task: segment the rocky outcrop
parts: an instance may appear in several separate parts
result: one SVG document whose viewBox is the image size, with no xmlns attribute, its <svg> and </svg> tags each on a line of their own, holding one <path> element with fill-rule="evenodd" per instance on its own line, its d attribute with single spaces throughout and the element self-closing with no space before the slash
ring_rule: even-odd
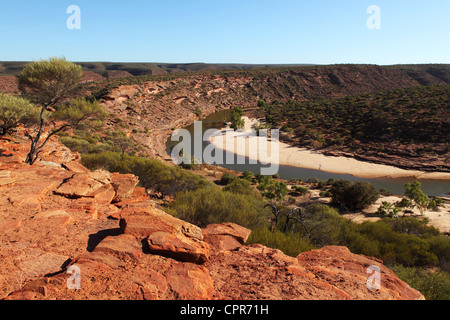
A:
<svg viewBox="0 0 450 320">
<path fill-rule="evenodd" d="M 0 148 L 12 156 L 0 156 L 0 179 L 14 179 L 12 183 L 0 184 L 0 299 L 16 300 L 87 299 L 182 299 L 186 300 L 207 299 L 422 299 L 421 294 L 400 280 L 378 260 L 354 254 L 344 247 L 328 247 L 303 253 L 296 258 L 287 256 L 280 251 L 260 245 L 245 245 L 251 231 L 232 223 L 211 224 L 203 229 L 167 214 L 152 201 L 143 188 L 136 187 L 138 181 L 135 176 L 101 171 L 90 172 L 77 161 L 78 155 L 67 151 L 53 139 L 47 151 L 42 153 L 42 160 L 31 166 L 24 164 L 25 148 L 19 147 L 25 142 L 19 139 L 0 140 Z M 379 266 L 382 286 L 375 291 L 367 287 L 367 268 L 371 265 Z"/>
</svg>

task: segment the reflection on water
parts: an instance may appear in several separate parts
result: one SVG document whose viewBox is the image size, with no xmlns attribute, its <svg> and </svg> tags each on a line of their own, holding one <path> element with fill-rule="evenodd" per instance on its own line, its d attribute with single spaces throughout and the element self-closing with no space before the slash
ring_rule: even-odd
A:
<svg viewBox="0 0 450 320">
<path fill-rule="evenodd" d="M 315 178 L 327 181 L 329 178 L 342 179 L 347 179 L 353 181 L 357 181 L 364 180 L 369 182 L 379 189 L 384 188 L 395 194 L 404 195 L 404 184 L 408 182 L 413 182 L 413 180 L 406 178 L 376 178 L 359 178 L 349 174 L 339 174 L 326 172 L 318 170 L 308 169 L 283 165 L 279 165 L 279 174 L 281 178 L 288 180 L 292 178 L 305 180 Z M 418 180 L 421 182 L 423 191 L 428 195 L 437 196 L 443 196 L 450 192 L 450 180 Z M 230 110 L 222 110 L 211 115 L 202 120 L 202 128 L 203 132 L 212 128 L 219 129 L 223 127 L 225 122 L 229 120 Z M 249 164 L 248 158 L 245 164 L 237 164 L 236 157 L 233 164 L 224 164 L 220 166 L 237 171 L 242 172 L 249 170 L 255 173 L 260 173 L 261 164 Z M 166 149 L 169 155 L 172 148 L 180 142 L 173 141 L 169 138 L 166 144 Z M 195 126 L 191 125 L 185 128 L 193 134 Z M 210 144 L 208 141 L 203 141 L 203 148 Z M 228 152 L 224 154 L 224 159 L 231 155 Z M 191 139 L 193 144 L 194 139 Z"/>
</svg>

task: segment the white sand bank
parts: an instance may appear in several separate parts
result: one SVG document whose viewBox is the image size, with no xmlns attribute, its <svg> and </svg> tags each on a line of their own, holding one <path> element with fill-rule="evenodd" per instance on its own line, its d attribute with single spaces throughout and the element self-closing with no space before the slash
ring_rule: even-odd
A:
<svg viewBox="0 0 450 320">
<path fill-rule="evenodd" d="M 272 154 L 270 163 L 319 170 L 332 173 L 347 174 L 362 178 L 393 178 L 408 177 L 416 179 L 446 179 L 450 180 L 450 173 L 438 172 L 425 172 L 413 170 L 406 170 L 391 166 L 361 161 L 352 158 L 327 156 L 320 153 L 305 149 L 292 146 L 282 142 L 278 142 L 278 154 Z M 251 135 L 251 126 L 259 121 L 245 117 L 245 130 L 240 132 L 227 129 L 221 130 L 221 135 L 216 135 L 211 137 L 210 141 L 216 148 L 232 152 L 238 155 L 250 157 L 249 159 L 255 160 L 255 152 L 249 152 L 249 147 L 254 148 L 259 145 L 263 145 L 267 142 L 267 138 L 263 137 L 259 137 Z M 246 149 L 236 147 L 239 139 L 246 140 Z M 257 159 L 261 160 L 257 153 L 256 155 Z M 275 146 L 275 142 L 270 145 Z M 223 135 L 227 132 L 226 136 Z"/>
</svg>

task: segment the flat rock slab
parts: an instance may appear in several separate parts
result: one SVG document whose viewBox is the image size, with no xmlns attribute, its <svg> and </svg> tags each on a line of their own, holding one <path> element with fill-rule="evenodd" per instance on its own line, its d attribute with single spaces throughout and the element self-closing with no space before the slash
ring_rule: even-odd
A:
<svg viewBox="0 0 450 320">
<path fill-rule="evenodd" d="M 155 232 L 149 236 L 146 240 L 148 248 L 151 253 L 169 257 L 182 262 L 190 262 L 198 264 L 201 264 L 207 261 L 209 257 L 209 245 L 206 243 L 197 239 L 189 238 L 181 234 L 172 234 L 164 232 Z"/>
<path fill-rule="evenodd" d="M 213 235 L 218 236 L 222 235 L 223 236 L 230 236 L 234 238 L 241 244 L 245 244 L 251 234 L 251 230 L 233 223 L 223 223 L 219 224 L 211 224 L 202 230 L 204 236 L 211 236 Z"/>
<path fill-rule="evenodd" d="M 113 187 L 116 194 L 113 200 L 115 202 L 119 202 L 129 197 L 133 192 L 136 186 L 139 182 L 138 177 L 132 174 L 125 174 L 111 173 L 111 183 Z"/>
<path fill-rule="evenodd" d="M 20 262 L 19 267 L 28 277 L 33 278 L 57 272 L 61 270 L 61 266 L 67 261 L 69 257 L 50 253 L 45 253 L 47 254 L 42 255 L 31 260 Z"/>
<path fill-rule="evenodd" d="M 72 178 L 67 180 L 60 186 L 55 190 L 56 194 L 71 198 L 77 198 L 85 196 L 95 191 L 103 186 L 103 183 L 93 178 L 88 174 L 79 173 L 75 173 Z"/>
<path fill-rule="evenodd" d="M 118 258 L 123 261 L 130 258 L 137 259 L 141 256 L 142 252 L 142 247 L 138 240 L 134 236 L 124 234 L 116 236 L 109 236 L 102 240 L 96 247 L 93 252 L 100 252 L 112 255 Z"/>
<path fill-rule="evenodd" d="M 120 222 L 120 226 L 125 234 L 130 234 L 142 239 L 148 237 L 154 233 L 160 231 L 172 234 L 182 234 L 187 237 L 196 239 L 203 240 L 203 235 L 200 228 L 192 224 L 174 217 L 161 210 L 154 208 L 137 208 L 133 207 L 122 210 L 120 214 L 121 217 Z"/>
</svg>

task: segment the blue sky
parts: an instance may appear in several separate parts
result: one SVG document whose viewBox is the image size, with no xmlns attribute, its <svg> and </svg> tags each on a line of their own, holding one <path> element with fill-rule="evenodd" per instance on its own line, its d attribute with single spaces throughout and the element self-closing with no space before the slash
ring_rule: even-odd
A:
<svg viewBox="0 0 450 320">
<path fill-rule="evenodd" d="M 154 62 L 188 63 L 193 62 L 218 63 L 248 63 L 261 64 L 311 63 L 320 64 L 349 63 L 391 64 L 408 63 L 450 63 L 450 0 L 419 1 L 413 0 L 317 0 L 313 1 L 291 0 L 139 0 L 115 1 L 93 0 L 0 0 L 0 61 L 27 61 L 55 56 L 63 56 L 73 61 Z M 65 24 L 69 16 L 66 12 L 69 5 L 78 5 L 81 10 L 81 30 L 69 30 Z M 379 6 L 381 14 L 381 29 L 370 30 L 365 23 L 370 16 L 366 11 L 371 4 Z"/>
</svg>

